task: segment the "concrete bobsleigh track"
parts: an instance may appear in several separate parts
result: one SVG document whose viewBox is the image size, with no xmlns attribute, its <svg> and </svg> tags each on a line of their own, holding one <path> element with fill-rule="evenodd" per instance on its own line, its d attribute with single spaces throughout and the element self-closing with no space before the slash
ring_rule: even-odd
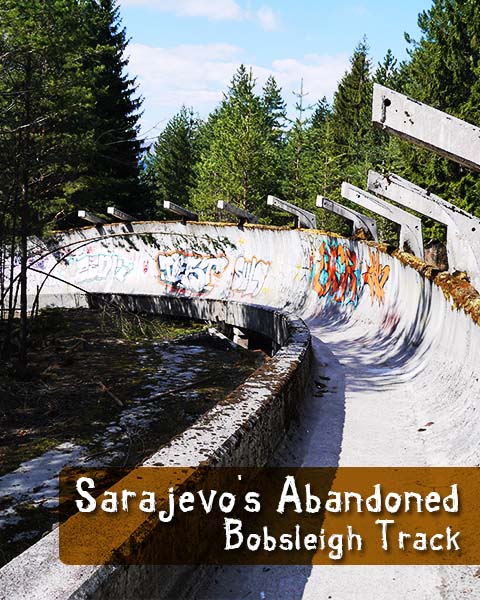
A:
<svg viewBox="0 0 480 600">
<path fill-rule="evenodd" d="M 270 457 L 269 464 L 312 466 L 477 466 L 480 461 L 480 325 L 480 298 L 468 284 L 445 274 L 437 276 L 419 260 L 402 253 L 392 255 L 373 244 L 330 236 L 314 231 L 211 224 L 149 222 L 89 228 L 59 234 L 52 242 L 32 247 L 30 283 L 32 294 L 40 287 L 40 305 L 71 306 L 86 304 L 86 293 L 181 297 L 215 300 L 245 306 L 244 313 L 248 315 L 249 305 L 271 307 L 299 316 L 307 323 L 312 337 L 313 361 L 298 420 Z M 279 599 L 480 598 L 478 567 L 379 567 L 375 566 L 251 567 L 210 568 L 182 574 L 182 583 L 173 596 L 212 599 L 268 598 Z M 130 586 L 112 593 L 87 584 L 100 569 L 104 582 L 116 568 L 69 567 L 58 562 L 55 531 L 0 570 L 0 590 L 7 590 L 4 598 L 157 598 L 142 581 L 141 567 L 128 567 Z M 327 387 L 320 395 L 314 384 L 321 376 Z M 155 579 L 155 568 L 149 568 L 149 578 Z"/>
</svg>

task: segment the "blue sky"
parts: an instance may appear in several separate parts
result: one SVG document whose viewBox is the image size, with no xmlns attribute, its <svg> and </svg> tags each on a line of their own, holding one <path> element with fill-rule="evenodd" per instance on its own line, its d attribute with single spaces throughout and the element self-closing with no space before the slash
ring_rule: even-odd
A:
<svg viewBox="0 0 480 600">
<path fill-rule="evenodd" d="M 131 41 L 127 51 L 130 58 L 129 72 L 136 77 L 140 93 L 144 96 L 142 131 L 152 141 L 183 104 L 193 107 L 203 118 L 215 107 L 240 63 L 251 66 L 260 88 L 270 73 L 276 77 L 293 117 L 295 99 L 293 92 L 299 90 L 302 77 L 307 95 L 305 103 L 314 103 L 324 95 L 331 100 L 337 84 L 349 65 L 349 58 L 358 42 L 366 34 L 374 66 L 383 58 L 389 47 L 400 60 L 406 57 L 405 31 L 417 39 L 420 35 L 417 25 L 417 14 L 431 6 L 431 0 L 404 0 L 397 2 L 382 0 L 337 1 L 333 0 L 276 1 L 262 0 L 119 0 L 120 13 Z"/>
</svg>

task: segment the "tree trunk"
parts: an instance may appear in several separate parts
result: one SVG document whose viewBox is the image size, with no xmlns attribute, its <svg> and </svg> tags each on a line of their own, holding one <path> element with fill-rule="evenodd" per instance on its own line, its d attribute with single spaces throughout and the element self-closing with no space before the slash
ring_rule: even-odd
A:
<svg viewBox="0 0 480 600">
<path fill-rule="evenodd" d="M 18 370 L 21 374 L 25 374 L 27 367 L 28 321 L 27 290 L 27 268 L 28 250 L 30 183 L 31 123 L 31 102 L 32 72 L 31 55 L 29 51 L 26 56 L 25 69 L 25 132 L 21 134 L 21 152 L 23 157 L 22 166 L 22 185 L 20 219 L 20 244 L 21 258 L 20 281 L 20 318 L 21 322 L 20 335 L 20 344 L 18 360 Z"/>
</svg>

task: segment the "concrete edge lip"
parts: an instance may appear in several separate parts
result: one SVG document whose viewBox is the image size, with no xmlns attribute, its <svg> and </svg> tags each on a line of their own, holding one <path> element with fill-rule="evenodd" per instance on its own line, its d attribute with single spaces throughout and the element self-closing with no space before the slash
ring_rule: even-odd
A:
<svg viewBox="0 0 480 600">
<path fill-rule="evenodd" d="M 310 373 L 311 359 L 311 337 L 307 325 L 298 317 L 276 309 L 236 302 L 202 299 L 100 294 L 89 297 L 89 305 L 94 306 L 108 299 L 137 310 L 148 312 L 165 310 L 169 314 L 222 321 L 252 329 L 255 323 L 262 333 L 275 336 L 280 348 L 270 361 L 258 369 L 229 396 L 235 396 L 234 402 L 218 405 L 205 414 L 197 423 L 175 438 L 145 462 L 142 466 L 195 466 L 199 464 L 222 466 L 256 466 L 265 464 L 282 438 L 291 420 L 295 418 L 298 404 L 302 399 Z M 59 599 L 101 597 L 105 588 L 125 589 L 128 584 L 128 567 L 66 566 L 58 559 L 58 531 L 53 531 L 2 568 L 0 572 L 0 598 L 39 598 Z M 176 585 L 182 572 L 168 567 L 159 567 L 165 570 L 164 588 Z M 138 569 L 150 569 L 148 565 Z M 276 385 L 271 385 L 272 377 Z"/>
</svg>

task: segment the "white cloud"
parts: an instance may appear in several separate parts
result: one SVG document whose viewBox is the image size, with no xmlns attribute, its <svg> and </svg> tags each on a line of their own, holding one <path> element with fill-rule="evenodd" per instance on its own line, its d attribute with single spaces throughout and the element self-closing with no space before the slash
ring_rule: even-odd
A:
<svg viewBox="0 0 480 600">
<path fill-rule="evenodd" d="M 171 12 L 179 16 L 196 17 L 205 17 L 212 20 L 239 20 L 246 17 L 246 13 L 235 0 L 121 0 L 121 5 L 126 6 L 146 7 L 165 12 Z"/>
<path fill-rule="evenodd" d="M 181 17 L 203 17 L 210 20 L 225 21 L 257 20 L 261 26 L 265 31 L 274 31 L 278 29 L 278 18 L 272 9 L 267 6 L 263 6 L 255 13 L 251 10 L 242 8 L 236 0 L 121 0 L 122 6 L 143 7 L 174 14 Z"/>
<path fill-rule="evenodd" d="M 271 8 L 264 6 L 257 11 L 257 17 L 263 29 L 267 31 L 274 31 L 278 29 L 279 25 L 277 17 Z"/>
<path fill-rule="evenodd" d="M 277 81 L 285 90 L 298 91 L 302 78 L 304 83 L 304 91 L 309 94 L 306 99 L 307 105 L 325 96 L 332 98 L 337 86 L 338 82 L 348 67 L 350 58 L 346 54 L 338 55 L 305 55 L 302 59 L 287 58 L 275 60 L 272 64 L 272 71 Z M 288 101 L 292 98 L 285 97 Z"/>
<path fill-rule="evenodd" d="M 158 48 L 132 43 L 129 47 L 130 60 L 129 71 L 132 75 L 136 75 L 140 93 L 145 97 L 142 129 L 150 137 L 156 137 L 168 120 L 178 111 L 182 104 L 192 107 L 204 117 L 215 107 L 222 98 L 234 73 L 242 62 L 247 66 L 252 66 L 259 87 L 263 86 L 269 75 L 273 75 L 282 88 L 284 98 L 288 102 L 292 116 L 294 103 L 292 92 L 299 90 L 301 79 L 304 79 L 304 90 L 308 93 L 306 104 L 312 104 L 324 96 L 331 99 L 338 83 L 349 64 L 348 55 L 308 55 L 301 58 L 291 58 L 277 59 L 269 65 L 250 65 L 243 49 L 229 44 L 184 45 L 166 48 Z"/>
<path fill-rule="evenodd" d="M 140 92 L 145 98 L 143 108 L 142 129 L 149 137 L 157 135 L 165 127 L 166 122 L 183 105 L 192 106 L 204 116 L 222 99 L 222 92 L 226 87 L 233 73 L 241 61 L 239 57 L 241 49 L 227 44 L 184 45 L 167 48 L 159 48 L 138 44 L 129 44 L 129 72 L 137 77 Z"/>
</svg>

